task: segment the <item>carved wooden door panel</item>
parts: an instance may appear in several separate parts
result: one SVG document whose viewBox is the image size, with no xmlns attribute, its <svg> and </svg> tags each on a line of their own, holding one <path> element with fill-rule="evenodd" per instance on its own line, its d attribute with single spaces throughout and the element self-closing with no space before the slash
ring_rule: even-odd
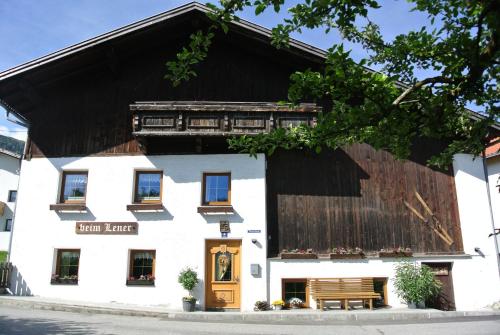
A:
<svg viewBox="0 0 500 335">
<path fill-rule="evenodd" d="M 206 309 L 229 308 L 240 308 L 240 270 L 241 248 L 241 241 L 225 240 L 218 240 L 214 241 L 207 241 L 206 246 L 207 247 L 206 254 Z"/>
</svg>

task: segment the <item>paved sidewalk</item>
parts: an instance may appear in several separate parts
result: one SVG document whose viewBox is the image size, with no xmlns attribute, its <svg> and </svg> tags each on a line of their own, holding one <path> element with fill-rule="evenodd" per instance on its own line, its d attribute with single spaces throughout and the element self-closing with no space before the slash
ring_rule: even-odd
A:
<svg viewBox="0 0 500 335">
<path fill-rule="evenodd" d="M 202 311 L 190 312 L 173 311 L 161 306 L 143 306 L 114 303 L 96 303 L 35 297 L 27 297 L 0 295 L 0 306 L 9 306 L 27 309 L 60 311 L 81 313 L 149 317 L 156 317 L 165 319 L 207 322 L 236 322 L 243 323 L 247 322 L 270 323 L 282 322 L 286 323 L 291 322 L 296 323 L 302 321 L 312 322 L 335 321 L 383 321 L 396 320 L 403 321 L 435 319 L 473 317 L 500 316 L 500 312 L 489 309 L 470 311 L 460 311 L 446 312 L 433 309 L 418 310 L 400 309 L 359 310 L 349 311 L 338 310 L 332 311 L 323 311 L 306 309 L 300 310 L 269 311 L 261 312 L 206 312 Z"/>
</svg>

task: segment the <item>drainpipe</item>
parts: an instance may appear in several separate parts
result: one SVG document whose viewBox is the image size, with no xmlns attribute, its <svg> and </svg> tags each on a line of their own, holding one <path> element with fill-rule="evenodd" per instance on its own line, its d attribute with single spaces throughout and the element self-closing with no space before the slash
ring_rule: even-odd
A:
<svg viewBox="0 0 500 335">
<path fill-rule="evenodd" d="M 483 150 L 482 160 L 487 190 L 489 209 L 491 221 L 493 233 L 492 237 L 494 238 L 495 249 L 496 253 L 497 262 L 499 275 L 500 277 L 500 254 L 499 249 L 498 240 L 495 234 L 495 222 L 492 207 L 491 195 L 490 191 L 489 176 L 487 164 L 486 152 Z"/>
</svg>

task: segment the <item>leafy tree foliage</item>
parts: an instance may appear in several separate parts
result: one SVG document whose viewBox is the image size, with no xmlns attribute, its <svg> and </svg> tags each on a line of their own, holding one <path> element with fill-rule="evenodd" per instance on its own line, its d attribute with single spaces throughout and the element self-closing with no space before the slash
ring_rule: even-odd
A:
<svg viewBox="0 0 500 335">
<path fill-rule="evenodd" d="M 421 29 L 400 34 L 390 41 L 384 39 L 377 24 L 370 18 L 370 13 L 381 6 L 376 0 L 304 0 L 288 9 L 289 16 L 272 29 L 272 44 L 278 48 L 288 48 L 291 33 L 309 29 L 339 30 L 345 41 L 358 44 L 368 51 L 367 58 L 356 63 L 341 44 L 329 47 L 322 71 L 297 71 L 291 75 L 288 99 L 294 103 L 309 101 L 327 102 L 331 109 L 322 114 L 316 127 L 301 126 L 288 129 L 278 129 L 270 134 L 230 138 L 229 143 L 233 149 L 252 154 L 263 152 L 270 154 L 277 148 L 311 148 L 319 152 L 324 147 L 335 148 L 352 143 L 367 143 L 378 149 L 390 150 L 398 159 L 408 157 L 413 141 L 420 136 L 444 141 L 449 144 L 440 155 L 433 158 L 430 163 L 438 165 L 450 164 L 453 154 L 460 152 L 480 154 L 489 135 L 489 126 L 498 120 L 500 112 L 500 90 L 498 86 L 500 58 L 500 0 L 409 0 L 415 11 L 426 13 L 429 20 Z M 212 24 L 206 31 L 200 30 L 192 35 L 190 44 L 177 54 L 177 59 L 167 62 L 168 72 L 166 76 L 175 86 L 196 75 L 192 66 L 206 58 L 210 45 L 217 30 L 228 31 L 231 21 L 238 20 L 237 13 L 250 6 L 258 15 L 269 9 L 279 12 L 284 10 L 285 0 L 221 0 L 217 6 L 210 3 Z M 481 107 L 483 117 L 473 119 L 464 107 L 471 103 Z M 416 74 L 423 70 L 434 75 L 419 79 Z M 368 66 L 381 66 L 381 72 L 370 71 Z"/>
</svg>

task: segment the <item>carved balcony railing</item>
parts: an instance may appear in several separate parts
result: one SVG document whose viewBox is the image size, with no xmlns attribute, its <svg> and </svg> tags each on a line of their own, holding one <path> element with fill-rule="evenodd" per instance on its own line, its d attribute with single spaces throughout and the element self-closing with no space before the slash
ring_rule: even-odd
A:
<svg viewBox="0 0 500 335">
<path fill-rule="evenodd" d="M 190 102 L 186 101 L 178 102 L 138 102 L 129 106 L 133 116 L 133 135 L 138 137 L 159 136 L 211 136 L 252 135 L 269 132 L 276 128 L 286 128 L 302 124 L 306 124 L 312 127 L 316 125 L 318 112 L 321 112 L 321 108 L 315 104 L 302 104 L 295 106 L 287 104 L 238 102 L 206 102 L 202 101 Z"/>
</svg>

